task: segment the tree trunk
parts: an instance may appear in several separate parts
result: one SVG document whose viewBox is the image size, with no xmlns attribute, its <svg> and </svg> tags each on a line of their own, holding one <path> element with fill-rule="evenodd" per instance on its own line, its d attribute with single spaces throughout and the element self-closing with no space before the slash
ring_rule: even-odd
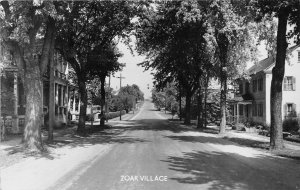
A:
<svg viewBox="0 0 300 190">
<path fill-rule="evenodd" d="M 40 74 L 39 65 L 32 63 L 27 65 L 25 76 L 25 81 L 24 85 L 25 85 L 24 91 L 26 95 L 26 104 L 25 123 L 25 127 L 23 136 L 23 140 L 24 147 L 34 151 L 39 151 L 43 150 L 43 145 L 41 135 L 41 127 L 43 124 L 43 104 L 42 99 L 43 101 L 42 94 L 43 86 L 42 79 Z"/>
<path fill-rule="evenodd" d="M 2 79 L 1 81 L 2 77 L 2 70 L 0 70 L 0 141 L 1 143 L 4 139 L 4 124 L 2 124 L 2 100 L 1 102 L 2 98 Z M 1 182 L 0 184 L 1 186 Z"/>
<path fill-rule="evenodd" d="M 227 85 L 227 78 L 225 73 L 224 75 L 224 70 L 221 75 L 221 89 L 220 106 L 220 115 L 221 119 L 219 133 L 221 134 L 225 133 L 226 125 L 226 101 Z"/>
<path fill-rule="evenodd" d="M 105 76 L 100 76 L 101 88 L 101 114 L 100 125 L 103 126 L 105 125 L 105 113 L 104 109 L 105 103 Z"/>
<path fill-rule="evenodd" d="M 203 99 L 201 88 L 200 86 L 197 98 L 198 115 L 197 128 L 203 128 L 203 112 L 202 97 Z"/>
<path fill-rule="evenodd" d="M 204 122 L 204 128 L 208 127 L 207 126 L 207 98 L 208 84 L 208 80 L 209 76 L 207 73 L 205 81 L 204 101 L 204 110 L 203 114 Z"/>
<path fill-rule="evenodd" d="M 277 44 L 276 62 L 275 66 L 272 71 L 271 92 L 270 105 L 271 103 L 271 112 L 270 145 L 270 149 L 283 149 L 282 123 L 282 83 L 284 75 L 285 70 L 285 66 L 286 50 L 288 45 L 286 41 L 286 33 L 288 16 L 288 12 L 283 8 L 279 11 L 278 18 Z"/>
<path fill-rule="evenodd" d="M 190 124 L 191 122 L 190 112 L 191 108 L 191 94 L 192 93 L 188 92 L 186 94 L 186 104 L 185 115 L 184 124 Z"/>
<path fill-rule="evenodd" d="M 219 33 L 218 29 L 217 31 L 216 29 L 216 37 L 219 49 L 220 69 L 220 77 L 221 87 L 220 106 L 220 120 L 221 118 L 219 132 L 221 134 L 225 133 L 226 123 L 226 104 L 227 84 L 227 66 L 226 68 L 228 47 L 229 42 L 225 33 Z"/>
<path fill-rule="evenodd" d="M 49 101 L 48 99 L 49 105 L 48 112 L 49 116 L 48 129 L 48 141 L 51 142 L 53 141 L 53 130 L 55 122 L 55 91 L 54 72 L 55 67 L 54 64 L 54 58 L 55 36 L 55 32 L 53 31 L 55 28 L 55 23 L 54 19 L 50 18 L 49 17 L 49 21 L 47 29 L 47 33 L 46 37 L 51 38 L 51 45 L 49 51 L 49 56 L 47 60 L 49 60 L 50 71 L 49 72 Z M 49 33 L 51 34 L 49 37 Z"/>
<path fill-rule="evenodd" d="M 179 117 L 181 122 L 182 120 L 182 99 L 181 101 L 182 95 L 181 90 L 179 86 Z"/>
<path fill-rule="evenodd" d="M 51 142 L 53 141 L 53 132 L 55 116 L 55 95 L 54 70 L 54 49 L 53 50 L 52 48 L 50 55 L 50 60 L 49 65 L 50 63 L 49 81 L 49 107 L 48 111 L 49 109 L 48 115 L 49 113 L 48 131 L 48 141 Z M 54 45 L 53 47 L 54 48 Z"/>
<path fill-rule="evenodd" d="M 87 101 L 87 96 L 86 83 L 84 78 L 82 77 L 78 77 L 78 81 L 80 97 L 81 97 L 80 99 L 81 101 L 80 106 L 79 121 L 77 131 L 78 134 L 81 135 L 85 136 L 86 135 L 85 126 L 86 117 Z M 77 76 L 79 76 L 78 74 Z"/>
</svg>

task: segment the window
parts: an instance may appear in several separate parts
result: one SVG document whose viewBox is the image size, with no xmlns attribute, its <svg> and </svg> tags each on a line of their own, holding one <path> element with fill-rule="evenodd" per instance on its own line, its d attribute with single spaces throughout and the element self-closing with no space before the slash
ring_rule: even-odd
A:
<svg viewBox="0 0 300 190">
<path fill-rule="evenodd" d="M 258 79 L 258 89 L 259 91 L 263 91 L 263 78 L 259 78 L 261 79 Z"/>
<path fill-rule="evenodd" d="M 247 92 L 245 93 L 249 93 L 250 89 L 250 83 L 248 82 L 246 82 L 246 87 L 245 85 L 246 89 L 245 91 Z"/>
<path fill-rule="evenodd" d="M 296 110 L 296 104 L 292 103 L 288 103 L 286 104 L 285 105 L 285 116 L 291 117 L 295 117 L 297 115 Z"/>
<path fill-rule="evenodd" d="M 243 105 L 239 105 L 239 115 L 244 115 L 243 110 Z"/>
<path fill-rule="evenodd" d="M 300 51 L 298 51 L 298 63 L 300 63 Z"/>
<path fill-rule="evenodd" d="M 263 104 L 261 103 L 259 103 L 257 109 L 257 116 L 262 117 L 263 115 Z"/>
<path fill-rule="evenodd" d="M 252 116 L 257 116 L 257 105 L 258 104 L 254 103 L 252 105 Z"/>
<path fill-rule="evenodd" d="M 292 113 L 293 109 L 293 104 L 287 104 L 287 114 L 290 115 Z"/>
<path fill-rule="evenodd" d="M 61 85 L 57 85 L 58 87 L 58 93 L 57 97 L 58 101 L 58 106 L 61 106 L 62 105 L 62 101 L 61 96 L 62 96 L 61 89 Z"/>
<path fill-rule="evenodd" d="M 253 80 L 253 82 L 252 91 L 255 92 L 257 91 L 257 80 Z"/>
<path fill-rule="evenodd" d="M 295 91 L 296 89 L 296 78 L 292 76 L 286 76 L 284 79 L 284 90 L 287 91 Z"/>
<path fill-rule="evenodd" d="M 243 94 L 243 85 L 242 81 L 239 85 L 239 93 L 242 94 Z"/>
</svg>

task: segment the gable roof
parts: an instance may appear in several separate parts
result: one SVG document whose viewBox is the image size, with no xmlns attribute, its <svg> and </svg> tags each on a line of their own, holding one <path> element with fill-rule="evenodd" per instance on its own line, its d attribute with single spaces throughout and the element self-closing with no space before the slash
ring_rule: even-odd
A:
<svg viewBox="0 0 300 190">
<path fill-rule="evenodd" d="M 264 70 L 269 67 L 273 64 L 275 63 L 273 57 L 269 57 L 265 59 L 260 61 L 256 64 L 251 67 L 247 70 L 249 74 L 250 75 L 255 74 L 259 72 Z"/>
<path fill-rule="evenodd" d="M 247 71 L 249 75 L 255 74 L 261 71 L 263 71 L 267 69 L 275 64 L 275 60 L 277 60 L 273 57 L 269 57 L 260 61 L 256 64 L 249 68 Z M 287 50 L 287 53 L 290 53 L 297 49 L 299 46 L 300 48 L 300 44 L 296 45 L 295 45 L 291 47 Z"/>
</svg>

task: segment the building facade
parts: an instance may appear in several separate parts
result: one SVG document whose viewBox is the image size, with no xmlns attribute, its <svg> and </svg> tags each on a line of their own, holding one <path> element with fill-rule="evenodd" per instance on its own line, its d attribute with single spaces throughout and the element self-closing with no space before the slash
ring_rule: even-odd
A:
<svg viewBox="0 0 300 190">
<path fill-rule="evenodd" d="M 55 127 L 59 127 L 66 124 L 71 120 L 76 120 L 80 110 L 80 97 L 78 94 L 78 89 L 69 77 L 72 71 L 67 62 L 63 60 L 62 56 L 55 52 L 54 59 L 55 66 L 54 77 L 54 92 L 49 92 L 49 87 L 50 83 L 49 78 L 49 68 L 43 77 L 43 96 L 44 118 L 44 127 L 47 127 L 48 123 L 49 113 L 51 111 L 55 112 Z M 1 90 L 1 114 L 2 122 L 7 132 L 12 133 L 22 133 L 25 126 L 26 96 L 24 92 L 23 84 L 17 68 L 9 52 L 6 52 L 1 46 L 0 50 L 1 56 L 1 80 L 0 84 Z M 49 101 L 50 93 L 54 93 L 54 97 L 55 109 L 53 110 L 49 110 Z"/>
<path fill-rule="evenodd" d="M 235 97 L 229 100 L 229 104 L 231 108 L 233 117 L 235 122 L 240 122 L 251 121 L 264 124 L 270 124 L 270 95 L 272 75 L 272 70 L 275 65 L 275 58 L 270 57 L 261 61 L 257 64 L 248 69 L 249 79 L 242 78 L 237 80 L 238 84 L 238 92 Z M 300 99 L 298 98 L 300 95 L 300 45 L 289 48 L 285 67 L 285 73 L 282 90 L 282 113 L 283 119 L 292 118 L 296 118 L 300 112 Z"/>
</svg>

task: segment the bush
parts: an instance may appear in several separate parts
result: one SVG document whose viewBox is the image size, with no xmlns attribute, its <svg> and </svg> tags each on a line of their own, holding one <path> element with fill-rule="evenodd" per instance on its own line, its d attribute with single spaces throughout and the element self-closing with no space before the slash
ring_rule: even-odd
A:
<svg viewBox="0 0 300 190">
<path fill-rule="evenodd" d="M 114 112 L 110 112 L 105 114 L 106 119 L 110 119 L 115 118 L 120 116 L 120 112 L 118 111 Z M 123 110 L 121 111 L 121 115 L 123 115 L 127 113 L 125 112 L 127 111 Z"/>
<path fill-rule="evenodd" d="M 260 135 L 266 136 L 269 137 L 270 135 L 270 124 L 258 123 L 257 124 L 256 128 L 259 130 L 258 133 Z"/>
<path fill-rule="evenodd" d="M 112 119 L 120 116 L 120 111 L 115 111 L 117 112 L 113 112 L 105 113 L 105 117 L 108 121 L 108 119 Z M 94 121 L 94 113 L 93 115 L 91 114 L 87 114 L 86 117 L 86 121 Z M 126 114 L 126 110 L 122 110 L 121 112 L 121 116 L 122 115 Z M 98 117 L 99 120 L 101 118 L 101 114 L 99 114 Z"/>
<path fill-rule="evenodd" d="M 245 126 L 243 123 L 236 123 L 232 128 L 233 130 L 242 131 L 246 131 Z"/>
<path fill-rule="evenodd" d="M 94 121 L 94 114 L 87 114 L 86 117 L 86 121 Z"/>
<path fill-rule="evenodd" d="M 283 122 L 283 131 L 286 132 L 292 132 L 290 133 L 297 132 L 299 129 L 299 124 L 298 119 L 285 119 Z"/>
</svg>

